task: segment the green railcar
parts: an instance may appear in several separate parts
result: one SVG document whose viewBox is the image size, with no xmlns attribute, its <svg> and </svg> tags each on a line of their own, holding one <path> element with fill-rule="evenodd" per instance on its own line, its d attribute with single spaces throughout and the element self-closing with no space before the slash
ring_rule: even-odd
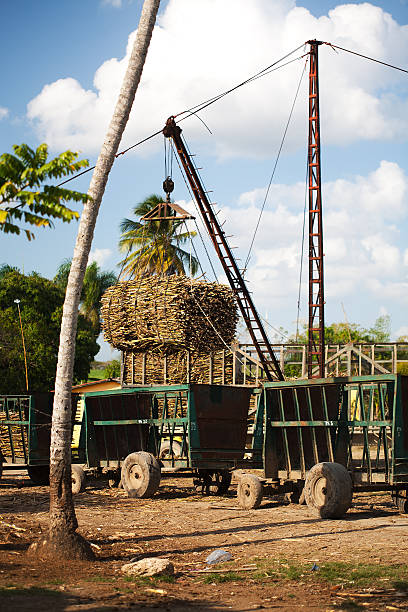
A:
<svg viewBox="0 0 408 612">
<path fill-rule="evenodd" d="M 103 392 L 88 393 L 84 395 L 84 408 L 76 460 L 90 468 L 109 470 L 112 483 L 121 481 L 129 496 L 142 497 L 151 495 L 159 486 L 161 468 L 194 471 L 196 487 L 205 491 L 226 492 L 231 480 L 231 470 L 244 459 L 247 436 L 247 426 L 252 388 L 226 385 L 183 384 L 152 387 L 135 387 Z"/>
<path fill-rule="evenodd" d="M 295 500 L 305 501 L 316 515 L 330 517 L 341 516 L 350 506 L 353 492 L 362 491 L 389 490 L 401 511 L 407 511 L 408 467 L 408 377 L 395 374 L 386 375 L 303 380 L 287 382 L 265 383 L 258 403 L 251 454 L 247 467 L 263 469 L 262 478 L 250 473 L 242 475 L 238 488 L 238 496 L 243 507 L 257 507 L 265 493 L 273 494 L 286 492 Z"/>
<path fill-rule="evenodd" d="M 50 445 L 51 420 L 53 400 L 53 393 L 36 393 L 29 395 L 6 395 L 0 396 L 0 474 L 5 469 L 19 469 L 26 468 L 30 477 L 35 484 L 44 484 L 48 483 Z"/>
<path fill-rule="evenodd" d="M 25 395 L 0 395 L 0 477 L 4 470 L 17 470 L 26 469 L 29 476 L 33 483 L 37 485 L 49 485 L 49 472 L 51 427 L 54 393 L 48 392 Z M 80 469 L 76 473 L 77 468 L 73 465 L 73 489 L 75 493 L 75 483 L 82 474 Z M 76 411 L 77 396 L 72 395 L 73 414 L 73 425 Z"/>
</svg>

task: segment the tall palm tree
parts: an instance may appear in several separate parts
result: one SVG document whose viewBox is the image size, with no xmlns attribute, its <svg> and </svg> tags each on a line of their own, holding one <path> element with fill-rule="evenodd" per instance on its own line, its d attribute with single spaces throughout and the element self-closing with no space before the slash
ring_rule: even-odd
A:
<svg viewBox="0 0 408 612">
<path fill-rule="evenodd" d="M 78 311 L 84 277 L 99 209 L 112 165 L 128 120 L 145 62 L 159 6 L 161 0 L 144 0 L 137 32 L 122 85 L 110 124 L 95 167 L 88 192 L 90 198 L 84 205 L 79 225 L 72 263 L 69 275 L 63 310 L 55 387 L 54 406 L 52 420 L 50 458 L 50 496 L 49 537 L 47 542 L 41 546 L 41 550 L 47 550 L 48 555 L 68 559 L 93 559 L 94 555 L 88 542 L 76 532 L 78 526 L 72 497 L 71 472 L 71 396 Z"/>
<path fill-rule="evenodd" d="M 117 282 L 117 278 L 113 271 L 102 271 L 96 262 L 92 262 L 87 268 L 85 273 L 80 301 L 80 311 L 91 323 L 97 336 L 100 332 L 100 304 L 101 298 L 106 289 Z M 66 290 L 72 259 L 65 259 L 59 267 L 53 281 L 63 289 Z"/>
<path fill-rule="evenodd" d="M 156 220 L 143 223 L 139 221 L 126 218 L 120 224 L 121 235 L 119 243 L 119 248 L 122 253 L 126 253 L 125 257 L 119 264 L 125 273 L 131 278 L 141 274 L 172 274 L 183 275 L 188 269 L 193 276 L 198 272 L 198 259 L 180 247 L 196 236 L 196 232 L 180 231 L 184 221 L 180 220 Z M 164 200 L 158 195 L 152 194 L 133 208 L 134 216 L 141 218 Z"/>
</svg>

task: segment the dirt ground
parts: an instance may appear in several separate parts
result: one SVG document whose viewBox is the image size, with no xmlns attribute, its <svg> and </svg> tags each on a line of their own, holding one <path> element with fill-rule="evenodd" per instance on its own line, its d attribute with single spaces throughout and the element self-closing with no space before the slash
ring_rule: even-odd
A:
<svg viewBox="0 0 408 612">
<path fill-rule="evenodd" d="M 92 480 L 84 492 L 76 496 L 76 507 L 80 531 L 93 545 L 97 558 L 94 564 L 62 561 L 51 565 L 36 563 L 26 555 L 27 546 L 47 531 L 48 488 L 33 486 L 25 474 L 4 472 L 0 485 L 0 610 L 71 611 L 149 610 L 172 611 L 193 609 L 198 611 L 251 610 L 408 610 L 408 515 L 398 515 L 389 494 L 361 494 L 355 497 L 353 507 L 342 520 L 322 520 L 311 517 L 306 506 L 289 505 L 282 499 L 265 499 L 258 510 L 243 510 L 238 507 L 234 487 L 223 497 L 203 497 L 195 493 L 190 476 L 164 475 L 158 492 L 151 500 L 130 500 L 122 490 L 108 488 L 104 479 Z M 169 558 L 175 566 L 175 579 L 130 579 L 123 576 L 121 566 L 132 559 L 152 556 Z M 232 561 L 207 569 L 205 558 L 217 547 L 232 553 Z"/>
</svg>

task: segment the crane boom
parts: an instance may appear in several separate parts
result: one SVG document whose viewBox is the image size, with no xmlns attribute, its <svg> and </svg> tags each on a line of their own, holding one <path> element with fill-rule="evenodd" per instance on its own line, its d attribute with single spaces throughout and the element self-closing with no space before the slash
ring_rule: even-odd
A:
<svg viewBox="0 0 408 612">
<path fill-rule="evenodd" d="M 277 380 L 284 380 L 284 377 L 254 304 L 243 277 L 227 241 L 225 234 L 220 225 L 203 187 L 201 181 L 189 154 L 181 136 L 182 129 L 175 123 L 174 117 L 170 117 L 167 121 L 163 132 L 164 136 L 172 140 L 204 222 L 215 249 L 236 299 L 240 310 L 258 355 L 259 360 L 269 381 Z"/>
</svg>

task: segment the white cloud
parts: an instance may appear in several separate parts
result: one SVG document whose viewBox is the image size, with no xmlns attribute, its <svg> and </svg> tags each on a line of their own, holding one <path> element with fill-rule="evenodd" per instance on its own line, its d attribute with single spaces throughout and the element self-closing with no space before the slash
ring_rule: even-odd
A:
<svg viewBox="0 0 408 612">
<path fill-rule="evenodd" d="M 402 337 L 408 338 L 408 326 L 402 326 L 393 334 L 396 339 Z"/>
<path fill-rule="evenodd" d="M 102 0 L 102 4 L 111 6 L 115 8 L 121 8 L 122 4 L 122 0 Z"/>
<path fill-rule="evenodd" d="M 103 267 L 110 258 L 112 254 L 112 250 L 107 248 L 94 248 L 90 253 L 88 261 L 88 265 L 93 262 L 97 262 L 98 266 Z"/>
<path fill-rule="evenodd" d="M 0 107 L 0 120 L 8 116 L 9 112 L 9 110 L 5 107 Z"/>
<path fill-rule="evenodd" d="M 309 39 L 316 37 L 398 65 L 408 65 L 408 26 L 401 26 L 385 11 L 369 3 L 340 5 L 326 15 L 317 19 L 307 10 L 290 0 L 170 0 L 156 26 L 139 90 L 124 138 L 125 146 L 157 130 L 170 114 L 178 113 L 244 79 Z M 320 46 L 321 106 L 325 142 L 346 144 L 357 140 L 386 139 L 403 139 L 408 137 L 408 106 L 406 78 L 397 72 L 342 52 L 336 54 L 328 46 Z M 210 149 L 220 156 L 269 156 L 279 143 L 303 65 L 302 60 L 242 88 L 201 113 L 215 134 Z M 86 90 L 74 79 L 68 77 L 47 85 L 28 105 L 28 116 L 34 123 L 41 137 L 56 148 L 71 147 L 89 152 L 98 150 L 114 106 L 134 37 L 131 33 L 125 57 L 109 59 L 96 70 L 93 90 Z M 286 145 L 292 149 L 304 144 L 307 78 L 305 77 Z M 200 122 L 193 118 L 183 125 L 190 138 L 208 137 Z M 145 155 L 154 144 L 150 143 L 137 151 Z M 120 0 L 109 0 L 114 4 Z"/>
<path fill-rule="evenodd" d="M 363 298 L 372 302 L 387 303 L 386 308 L 408 305 L 408 285 L 405 266 L 408 262 L 408 252 L 399 247 L 399 241 L 404 238 L 394 224 L 397 218 L 401 225 L 408 219 L 408 177 L 398 165 L 383 160 L 377 169 L 366 176 L 357 176 L 349 180 L 341 179 L 323 184 L 325 293 L 329 305 L 347 299 L 353 304 Z M 299 278 L 303 218 L 304 184 L 274 185 L 259 228 L 247 275 L 259 309 L 269 309 L 276 321 L 282 321 L 290 311 L 295 315 Z M 239 209 L 222 208 L 223 217 L 227 219 L 224 231 L 235 236 L 230 243 L 241 245 L 237 257 L 245 259 L 264 197 L 265 188 L 258 188 L 239 196 Z M 307 226 L 303 270 L 303 301 L 307 291 Z M 388 187 L 395 181 L 396 189 Z"/>
<path fill-rule="evenodd" d="M 362 245 L 370 253 L 370 259 L 376 266 L 379 271 L 387 273 L 393 276 L 397 269 L 401 259 L 401 255 L 398 248 L 387 243 L 380 234 L 368 236 L 361 241 Z"/>
</svg>

